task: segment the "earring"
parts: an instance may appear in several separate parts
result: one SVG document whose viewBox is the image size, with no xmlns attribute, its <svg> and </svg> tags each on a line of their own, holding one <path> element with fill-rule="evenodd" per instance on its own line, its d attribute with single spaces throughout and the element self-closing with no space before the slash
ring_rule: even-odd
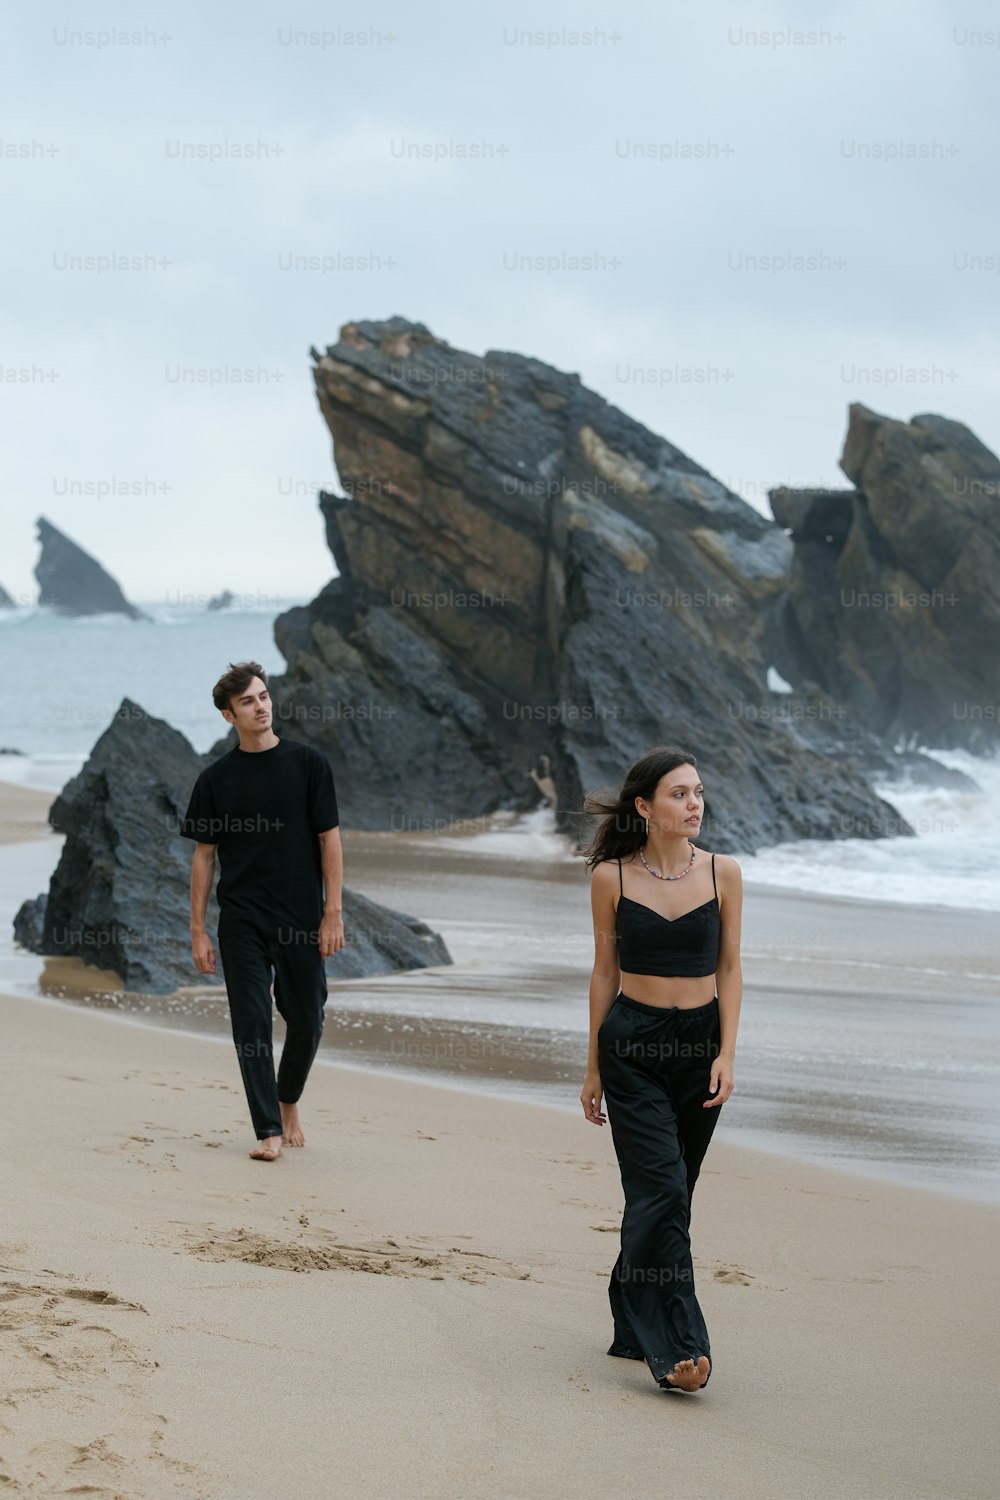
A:
<svg viewBox="0 0 1000 1500">
<path fill-rule="evenodd" d="M 649 828 L 649 821 L 647 816 L 644 820 L 645 824 L 645 835 L 648 840 Z"/>
</svg>

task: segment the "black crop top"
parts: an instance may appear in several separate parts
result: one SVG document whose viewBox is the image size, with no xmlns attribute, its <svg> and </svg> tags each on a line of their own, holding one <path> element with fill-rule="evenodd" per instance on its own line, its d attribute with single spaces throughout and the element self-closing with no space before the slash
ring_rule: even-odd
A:
<svg viewBox="0 0 1000 1500">
<path fill-rule="evenodd" d="M 669 977 L 701 977 L 714 974 L 717 967 L 721 936 L 721 916 L 718 900 L 713 853 L 712 858 L 713 886 L 717 893 L 712 899 L 674 919 L 669 919 L 645 905 L 624 896 L 623 887 L 616 913 L 616 932 L 620 970 L 625 973 Z M 619 859 L 620 886 L 622 879 L 621 860 Z"/>
</svg>

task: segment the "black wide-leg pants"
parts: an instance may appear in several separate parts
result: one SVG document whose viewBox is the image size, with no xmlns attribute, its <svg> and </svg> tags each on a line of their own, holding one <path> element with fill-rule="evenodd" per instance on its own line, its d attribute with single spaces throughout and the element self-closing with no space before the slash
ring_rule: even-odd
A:
<svg viewBox="0 0 1000 1500">
<path fill-rule="evenodd" d="M 705 1355 L 712 1360 L 708 1333 L 695 1291 L 689 1231 L 691 1200 L 703 1159 L 723 1106 L 702 1107 L 709 1097 L 710 1069 L 720 1047 L 718 996 L 703 1006 L 687 1008 L 649 1006 L 619 993 L 597 1035 L 600 1072 L 625 1198 L 620 1254 L 610 1277 L 609 1292 L 615 1335 L 608 1353 L 645 1360 L 658 1382 L 680 1361 Z"/>
<path fill-rule="evenodd" d="M 326 972 L 314 930 L 280 927 L 270 930 L 247 921 L 220 926 L 218 941 L 228 998 L 233 1035 L 254 1130 L 259 1139 L 282 1133 L 279 1103 L 298 1103 L 322 1037 L 328 991 Z M 274 1002 L 286 1025 L 286 1035 L 276 1077 L 272 1049 L 272 970 Z"/>
</svg>

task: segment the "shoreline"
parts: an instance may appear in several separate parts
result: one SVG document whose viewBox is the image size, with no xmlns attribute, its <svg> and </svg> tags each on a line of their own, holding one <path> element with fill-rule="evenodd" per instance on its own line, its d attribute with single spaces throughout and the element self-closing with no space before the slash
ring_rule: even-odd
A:
<svg viewBox="0 0 1000 1500">
<path fill-rule="evenodd" d="M 992 914 L 912 907 L 799 891 L 784 894 L 746 881 L 745 885 L 744 980 L 735 1098 L 747 1145 L 791 1162 L 813 1164 L 975 1203 L 1000 1202 L 1000 1129 L 992 1099 L 1000 1069 L 1000 1041 Z M 586 996 L 591 955 L 586 886 L 577 865 L 539 850 L 534 832 L 524 853 L 483 853 L 443 845 L 426 836 L 387 842 L 384 835 L 346 834 L 352 881 L 374 899 L 416 914 L 445 937 L 455 965 L 355 980 L 331 979 L 321 1059 L 517 1102 L 540 1101 L 575 1115 L 586 1050 Z M 213 1034 L 231 1045 L 224 985 L 184 984 L 167 998 L 129 994 L 118 975 L 71 958 L 44 958 L 13 948 L 9 933 L 0 947 L 0 992 L 51 997 L 64 1007 L 132 1015 L 155 1031 Z M 0 849 L 0 909 L 13 913 L 26 891 L 44 889 L 62 843 L 44 821 L 52 796 L 9 786 L 6 811 L 34 820 L 38 839 L 13 839 Z"/>
<path fill-rule="evenodd" d="M 419 1068 L 347 1058 L 332 1049 L 324 1055 L 321 1047 L 313 1067 L 345 1071 L 366 1078 L 387 1078 L 433 1090 L 440 1089 L 469 1096 L 534 1107 L 583 1120 L 577 1097 L 554 1097 L 526 1079 L 512 1079 L 506 1084 L 479 1076 L 471 1079 L 453 1071 Z M 897 1187 L 938 1200 L 993 1209 L 1000 1208 L 1000 1199 L 995 1194 L 981 1195 L 940 1185 L 915 1182 L 885 1173 L 864 1160 L 850 1163 L 827 1160 L 806 1153 L 791 1144 L 781 1146 L 754 1139 L 749 1141 L 730 1133 L 724 1144 L 735 1152 L 744 1152 L 852 1179 L 860 1178 L 872 1186 Z M 161 1021 L 111 1008 L 95 1011 L 90 1007 L 75 1007 L 142 1031 L 166 1031 L 185 1040 L 221 1046 L 231 1060 L 233 1042 L 228 1032 L 190 1029 L 181 1024 L 166 1025 Z M 57 996 L 40 994 L 29 996 L 0 990 L 0 1007 L 5 1000 L 26 1001 L 66 1009 L 67 1001 Z M 279 1055 L 284 1027 L 276 1013 L 274 1027 L 275 1055 Z M 712 1141 L 722 1143 L 721 1135 Z"/>
<path fill-rule="evenodd" d="M 795 1492 L 849 1500 L 986 1500 L 996 1486 L 984 1432 L 998 1360 L 988 1312 L 999 1298 L 996 1203 L 743 1139 L 758 1104 L 793 1128 L 853 1130 L 866 1151 L 865 1107 L 824 1117 L 822 1100 L 845 1089 L 832 1065 L 847 1028 L 866 1037 L 877 1099 L 886 1091 L 884 1033 L 864 1030 L 879 1013 L 919 1019 L 914 1067 L 945 1044 L 958 1069 L 973 1042 L 934 1029 L 943 1011 L 937 974 L 906 960 L 947 948 L 973 956 L 989 917 L 907 915 L 887 932 L 878 912 L 859 925 L 854 901 L 747 887 L 756 925 L 740 1033 L 744 1062 L 703 1166 L 691 1221 L 695 1273 L 712 1340 L 713 1380 L 704 1393 L 684 1398 L 659 1392 L 644 1363 L 611 1359 L 607 1280 L 617 1252 L 623 1195 L 610 1130 L 586 1123 L 576 1100 L 582 1032 L 550 1025 L 579 991 L 590 942 L 567 938 L 582 894 L 576 869 L 423 846 L 419 855 L 360 838 L 353 853 L 360 886 L 379 900 L 417 913 L 446 932 L 455 967 L 332 984 L 326 1032 L 334 1044 L 314 1065 L 301 1108 L 308 1146 L 267 1165 L 250 1161 L 251 1132 L 221 986 L 182 986 L 159 1017 L 154 997 L 126 995 L 118 978 L 77 961 L 7 954 L 24 988 L 0 984 L 4 1031 L 0 1083 L 15 1118 L 33 1120 L 6 1159 L 9 1211 L 0 1243 L 0 1290 L 11 1357 L 0 1425 L 0 1474 L 13 1495 L 88 1489 L 134 1500 L 233 1498 L 288 1486 L 290 1449 L 301 1500 L 328 1500 L 332 1466 L 345 1493 L 433 1500 L 559 1500 L 579 1493 L 581 1473 L 610 1494 L 629 1483 L 662 1487 L 664 1464 L 678 1468 L 695 1500 L 726 1490 L 748 1500 Z M 357 1060 L 396 1045 L 444 1047 L 452 1062 L 486 1038 L 492 1081 Z M 29 807 L 36 837 L 0 851 L 0 879 L 8 906 L 47 864 L 47 793 Z M 781 1044 L 789 1020 L 826 1069 L 818 1088 L 789 1092 Z M 842 928 L 879 935 L 879 984 L 847 967 L 837 948 Z M 511 1038 L 568 1097 L 550 1100 L 528 1082 L 503 1092 Z M 971 960 L 964 1011 L 995 1009 L 988 967 Z M 535 943 L 529 913 L 544 880 L 557 935 Z M 279 1442 L 249 1396 L 266 1379 L 281 1403 Z M 937 1352 L 974 1372 L 948 1384 L 930 1374 Z M 484 872 L 459 920 L 447 921 L 473 870 Z M 789 958 L 808 965 L 805 988 L 789 980 Z M 907 1147 L 905 1111 L 895 1111 L 896 1150 Z M 42 992 L 37 974 L 75 997 Z M 414 876 L 432 854 L 430 881 Z"/>
<path fill-rule="evenodd" d="M 347 1071 L 364 1077 L 397 1079 L 406 1083 L 514 1104 L 536 1106 L 575 1118 L 582 1118 L 576 1095 L 578 1084 L 576 1069 L 563 1088 L 541 1085 L 524 1074 L 504 1081 L 481 1073 L 464 1074 L 452 1066 L 417 1066 L 377 1060 L 371 1056 L 349 1057 L 340 1050 L 341 1036 L 330 1046 L 321 1046 L 313 1067 Z M 873 1186 L 898 1187 L 950 1202 L 993 1208 L 1000 1206 L 1000 1194 L 995 1183 L 976 1192 L 971 1185 L 951 1186 L 941 1182 L 920 1181 L 885 1169 L 881 1163 L 855 1157 L 849 1160 L 832 1159 L 806 1149 L 795 1140 L 777 1138 L 743 1125 L 744 1140 L 730 1134 L 726 1144 L 736 1150 L 851 1178 L 862 1178 Z M 151 1033 L 165 1032 L 195 1042 L 207 1042 L 223 1047 L 231 1060 L 233 1043 L 229 1030 L 198 1028 L 112 1007 L 98 1009 L 54 995 L 30 994 L 0 990 L 0 1006 L 7 999 L 85 1011 Z M 274 1014 L 274 1044 L 277 1055 L 285 1031 L 279 1015 Z M 441 1031 L 448 1039 L 441 1049 L 453 1054 L 454 1042 L 450 1032 Z M 551 1040 L 540 1034 L 538 1045 L 548 1054 Z M 376 1033 L 383 1015 L 376 1013 L 372 1019 Z M 738 1085 L 732 1102 L 744 1100 Z M 330 1004 L 324 1039 L 329 1035 Z M 343 1025 L 352 1025 L 349 1012 Z M 334 1002 L 337 992 L 331 991 L 330 1001 Z"/>
</svg>

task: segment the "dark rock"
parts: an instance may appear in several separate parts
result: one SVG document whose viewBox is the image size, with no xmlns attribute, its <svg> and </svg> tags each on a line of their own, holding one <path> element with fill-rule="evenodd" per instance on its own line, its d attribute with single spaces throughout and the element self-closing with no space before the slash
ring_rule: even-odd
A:
<svg viewBox="0 0 1000 1500">
<path fill-rule="evenodd" d="M 170 994 L 179 986 L 222 984 L 221 976 L 202 975 L 193 967 L 189 938 L 191 841 L 180 838 L 179 829 L 196 775 L 213 757 L 199 757 L 184 736 L 125 697 L 79 774 L 69 781 L 51 807 L 48 821 L 67 838 L 47 895 L 24 903 L 15 918 L 15 936 L 33 952 L 71 955 L 118 973 L 129 992 Z M 331 978 L 351 978 L 452 962 L 443 941 L 422 922 L 379 905 L 345 887 L 343 900 L 346 948 L 326 961 Z M 218 910 L 213 893 L 206 917 L 210 933 L 217 929 Z"/>
<path fill-rule="evenodd" d="M 768 492 L 774 518 L 780 526 L 790 532 L 795 542 L 806 541 L 819 541 L 842 546 L 852 521 L 854 502 L 858 498 L 855 491 L 835 491 L 819 489 L 802 489 L 776 488 Z"/>
<path fill-rule="evenodd" d="M 334 754 L 345 823 L 368 829 L 436 828 L 456 820 L 538 805 L 540 768 L 550 771 L 559 828 L 574 832 L 584 790 L 619 783 L 628 765 L 652 744 L 677 741 L 696 755 L 712 799 L 705 834 L 719 850 L 749 849 L 794 838 L 840 836 L 846 821 L 873 837 L 900 820 L 838 749 L 842 731 L 806 717 L 797 722 L 765 684 L 770 659 L 761 643 L 763 623 L 781 602 L 794 547 L 784 533 L 687 456 L 561 371 L 516 353 L 490 352 L 483 359 L 451 348 L 421 325 L 397 319 L 345 325 L 338 343 L 316 358 L 315 381 L 345 495 L 320 495 L 328 543 L 340 573 L 312 601 L 277 618 L 274 637 L 289 666 L 270 682 L 275 724 Z M 854 725 L 874 761 L 887 761 L 886 747 Z"/>
<path fill-rule="evenodd" d="M 39 953 L 43 951 L 46 909 L 48 900 L 47 894 L 43 893 L 36 898 L 24 901 L 15 916 L 13 923 L 14 940 L 29 951 Z"/>
<path fill-rule="evenodd" d="M 889 742 L 965 747 L 980 754 L 995 752 L 1000 694 L 1000 593 L 995 582 L 1000 571 L 1000 460 L 961 423 L 925 414 L 904 423 L 854 404 L 840 466 L 857 487 L 851 491 L 773 490 L 770 497 L 776 522 L 790 529 L 794 552 L 787 592 L 770 612 L 765 638 L 777 669 L 792 682 L 811 680 Z"/>
<path fill-rule="evenodd" d="M 42 517 L 36 522 L 42 551 L 34 570 L 40 589 L 39 604 L 55 607 L 60 613 L 77 616 L 109 612 L 125 614 L 134 619 L 151 620 L 150 616 L 127 601 L 119 585 L 94 558 Z"/>
<path fill-rule="evenodd" d="M 26 753 L 16 747 L 0 747 L 0 755 L 22 755 Z"/>
<path fill-rule="evenodd" d="M 16 608 L 16 602 L 12 596 L 0 584 L 0 608 Z"/>
<path fill-rule="evenodd" d="M 210 598 L 207 605 L 207 609 L 211 611 L 222 609 L 228 607 L 232 602 L 234 596 L 230 590 L 226 589 L 221 593 Z"/>
</svg>

